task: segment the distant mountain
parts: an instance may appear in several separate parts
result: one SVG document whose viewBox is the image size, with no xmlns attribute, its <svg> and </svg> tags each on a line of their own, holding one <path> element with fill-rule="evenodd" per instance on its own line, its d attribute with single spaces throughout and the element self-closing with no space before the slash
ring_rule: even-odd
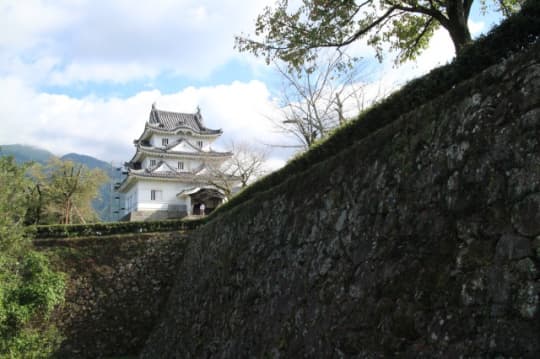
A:
<svg viewBox="0 0 540 359">
<path fill-rule="evenodd" d="M 13 156 L 17 163 L 23 163 L 32 161 L 44 164 L 52 157 L 55 155 L 46 150 L 36 147 L 27 145 L 15 144 L 12 145 L 0 145 L 0 156 Z"/>
<path fill-rule="evenodd" d="M 78 154 L 74 153 L 69 153 L 59 158 L 62 160 L 68 160 L 86 165 L 89 169 L 99 168 L 103 170 L 109 174 L 111 170 L 111 164 L 107 162 L 98 159 L 87 155 Z"/>
<path fill-rule="evenodd" d="M 120 202 L 117 193 L 113 191 L 114 183 L 122 181 L 122 174 L 109 163 L 87 155 L 73 153 L 69 153 L 60 157 L 61 160 L 67 160 L 82 164 L 91 169 L 98 168 L 103 170 L 109 176 L 109 181 L 100 187 L 100 196 L 92 201 L 92 205 L 102 220 L 107 221 L 116 218 L 115 213 Z M 50 152 L 34 146 L 16 144 L 14 145 L 0 145 L 0 156 L 12 155 L 17 163 L 22 163 L 34 161 L 45 165 L 49 159 L 55 155 Z"/>
</svg>

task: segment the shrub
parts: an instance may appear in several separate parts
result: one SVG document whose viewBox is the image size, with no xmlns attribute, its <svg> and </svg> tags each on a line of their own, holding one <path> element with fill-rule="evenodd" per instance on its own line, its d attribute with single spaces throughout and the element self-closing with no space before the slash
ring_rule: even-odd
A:
<svg viewBox="0 0 540 359">
<path fill-rule="evenodd" d="M 0 256 L 0 312 L 0 357 L 21 358 L 48 358 L 61 339 L 54 327 L 46 328 L 36 328 L 36 323 L 40 323 L 49 316 L 55 306 L 63 302 L 65 287 L 65 279 L 63 274 L 51 270 L 47 258 L 43 255 L 34 251 L 29 251 L 19 257 L 10 257 L 4 254 Z"/>
<path fill-rule="evenodd" d="M 181 231 L 193 229 L 204 223 L 206 219 L 198 219 L 196 220 L 170 220 L 139 222 L 122 222 L 102 223 L 71 225 L 40 225 L 35 227 L 36 237 L 40 239 L 55 238 L 68 238 L 86 236 L 97 236 L 119 234 L 151 232 L 174 231 Z"/>
<path fill-rule="evenodd" d="M 50 356 L 59 343 L 60 337 L 54 327 L 43 327 L 43 320 L 48 318 L 54 307 L 62 302 L 64 297 L 65 283 L 64 275 L 51 270 L 47 258 L 32 249 L 29 233 L 23 225 L 24 213 L 24 196 L 25 184 L 24 169 L 16 165 L 11 157 L 1 157 L 0 162 L 0 229 L 0 358 L 46 358 Z"/>
</svg>

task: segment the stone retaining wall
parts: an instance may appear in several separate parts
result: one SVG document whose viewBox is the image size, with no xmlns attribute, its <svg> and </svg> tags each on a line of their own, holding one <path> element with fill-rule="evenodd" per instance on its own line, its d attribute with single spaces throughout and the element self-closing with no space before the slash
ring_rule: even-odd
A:
<svg viewBox="0 0 540 359">
<path fill-rule="evenodd" d="M 65 338 L 56 357 L 63 358 L 100 358 L 112 356 L 135 355 L 139 353 L 151 330 L 157 321 L 169 294 L 178 261 L 182 258 L 185 241 L 185 235 L 177 233 L 150 233 L 145 234 L 58 240 L 38 241 L 38 247 L 47 253 L 57 268 L 67 273 L 69 277 L 65 303 L 51 319 Z"/>
<path fill-rule="evenodd" d="M 391 356 L 408 357 L 540 357 L 539 273 L 540 255 L 540 54 L 538 46 L 483 73 L 369 136 L 349 149 L 224 214 L 203 227 L 189 243 L 162 321 L 148 340 L 141 358 L 267 358 L 371 358 Z"/>
</svg>

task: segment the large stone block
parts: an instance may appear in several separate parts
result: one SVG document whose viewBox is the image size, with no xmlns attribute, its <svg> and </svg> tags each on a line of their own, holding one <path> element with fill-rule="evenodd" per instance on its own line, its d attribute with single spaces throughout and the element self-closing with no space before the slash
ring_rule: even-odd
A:
<svg viewBox="0 0 540 359">
<path fill-rule="evenodd" d="M 515 205 L 512 211 L 512 221 L 517 231 L 523 235 L 532 236 L 540 235 L 540 193 L 539 193 L 529 195 Z"/>
</svg>

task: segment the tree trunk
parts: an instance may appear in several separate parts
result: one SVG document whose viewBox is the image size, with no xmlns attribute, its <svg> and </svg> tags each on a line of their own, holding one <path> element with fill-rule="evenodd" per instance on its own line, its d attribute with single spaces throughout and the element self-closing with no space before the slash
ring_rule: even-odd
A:
<svg viewBox="0 0 540 359">
<path fill-rule="evenodd" d="M 35 217 L 35 225 L 40 224 L 41 217 L 41 213 L 43 208 L 43 195 L 39 183 L 38 185 L 37 183 L 36 188 L 38 195 L 38 206 L 36 210 Z"/>
<path fill-rule="evenodd" d="M 456 55 L 459 55 L 463 49 L 468 43 L 472 42 L 472 40 L 468 27 L 466 26 L 457 25 L 457 26 L 450 28 L 449 32 L 455 48 Z"/>
<path fill-rule="evenodd" d="M 70 220 L 71 204 L 70 200 L 68 199 L 65 205 L 65 212 L 64 216 L 65 216 L 64 220 L 64 224 L 70 224 Z"/>
<path fill-rule="evenodd" d="M 454 44 L 456 55 L 458 55 L 468 43 L 472 42 L 472 38 L 468 26 L 468 20 L 470 8 L 470 3 L 465 4 L 460 0 L 449 0 L 447 3 L 447 13 L 449 22 L 447 29 Z"/>
</svg>

